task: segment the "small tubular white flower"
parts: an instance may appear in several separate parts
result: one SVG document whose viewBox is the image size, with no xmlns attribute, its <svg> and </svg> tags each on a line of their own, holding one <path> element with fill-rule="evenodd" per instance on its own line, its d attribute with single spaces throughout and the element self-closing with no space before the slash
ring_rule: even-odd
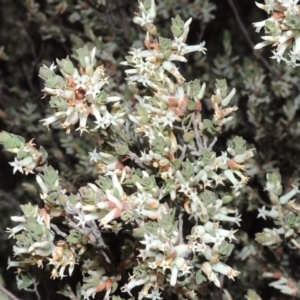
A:
<svg viewBox="0 0 300 300">
<path fill-rule="evenodd" d="M 213 264 L 211 265 L 212 269 L 213 270 L 221 274 L 225 275 L 229 278 L 233 280 L 235 279 L 233 278 L 237 276 L 241 273 L 236 270 L 232 269 L 231 267 L 227 265 L 220 261 L 215 264 Z"/>
<path fill-rule="evenodd" d="M 215 282 L 213 283 L 218 287 L 222 286 L 221 285 L 219 280 L 214 272 L 213 272 L 211 264 L 208 262 L 206 262 L 202 264 L 201 269 L 206 275 L 209 281 Z"/>
<path fill-rule="evenodd" d="M 258 209 L 259 213 L 257 217 L 258 218 L 260 217 L 266 220 L 266 217 L 270 217 L 270 218 L 274 219 L 278 218 L 279 214 L 279 213 L 274 207 L 269 211 L 265 209 L 265 206 L 264 206 L 260 209 Z"/>
<path fill-rule="evenodd" d="M 187 46 L 182 50 L 183 54 L 185 54 L 197 51 L 199 52 L 203 52 L 201 53 L 206 54 L 207 48 L 204 47 L 205 43 L 205 41 L 201 42 L 199 45 L 195 45 Z"/>
<path fill-rule="evenodd" d="M 14 174 L 18 171 L 22 173 L 23 175 L 23 166 L 21 161 L 19 161 L 15 156 L 14 161 L 15 162 L 10 162 L 9 164 L 14 167 L 13 170 L 13 174 Z"/>
<path fill-rule="evenodd" d="M 13 248 L 14 256 L 18 256 L 24 254 L 29 253 L 28 248 L 26 247 L 21 247 L 13 246 Z"/>
<path fill-rule="evenodd" d="M 290 200 L 297 194 L 299 193 L 299 188 L 297 186 L 293 186 L 293 189 L 291 191 L 284 195 L 279 198 L 279 201 L 281 205 L 284 205 L 285 204 Z"/>
<path fill-rule="evenodd" d="M 79 119 L 79 115 L 77 111 L 72 107 L 69 111 L 68 110 L 66 114 L 67 116 L 67 117 L 62 125 L 65 129 L 66 128 L 73 124 L 77 123 L 78 119 Z"/>
<path fill-rule="evenodd" d="M 259 43 L 254 46 L 254 50 L 255 49 L 257 50 L 267 46 L 274 43 L 272 42 L 274 41 L 264 41 L 260 43 Z"/>
<path fill-rule="evenodd" d="M 9 238 L 11 237 L 15 237 L 15 233 L 16 234 L 21 231 L 23 230 L 27 230 L 26 226 L 24 225 L 26 224 L 22 224 L 22 223 L 12 228 L 6 228 L 6 232 L 9 233 L 10 233 Z"/>
<path fill-rule="evenodd" d="M 179 82 L 185 81 L 184 77 L 181 75 L 176 66 L 173 62 L 169 61 L 164 61 L 162 65 L 163 68 L 171 74 L 179 81 L 181 81 Z"/>
<path fill-rule="evenodd" d="M 287 278 L 283 277 L 281 277 L 281 278 L 277 280 L 270 283 L 269 282 L 269 286 L 271 286 L 279 290 L 283 293 L 288 295 L 295 296 L 298 292 L 297 285 L 293 282 L 289 281 Z M 268 273 L 264 273 L 263 275 L 264 277 L 268 277 L 269 276 L 264 275 Z"/>
<path fill-rule="evenodd" d="M 31 251 L 37 250 L 39 250 L 36 248 L 41 248 L 42 251 L 39 252 L 43 252 L 43 256 L 49 255 L 52 251 L 51 243 L 48 241 L 43 241 L 41 242 L 36 242 L 31 245 L 28 250 L 28 252 L 33 252 Z M 37 253 L 37 251 L 36 252 L 38 256 L 39 255 L 41 255 Z"/>
<path fill-rule="evenodd" d="M 300 33 L 298 33 L 295 37 L 295 41 L 293 47 L 293 53 L 296 54 L 300 54 Z"/>
<path fill-rule="evenodd" d="M 74 79 L 74 81 L 76 84 L 75 88 L 78 89 L 84 89 L 84 91 L 87 87 L 86 84 L 89 79 L 89 76 L 87 75 L 83 75 L 79 76 L 80 77 Z"/>
<path fill-rule="evenodd" d="M 178 267 L 175 265 L 173 265 L 171 269 L 171 273 L 170 286 L 174 287 L 176 285 L 178 273 L 179 271 Z"/>
<path fill-rule="evenodd" d="M 78 129 L 77 127 L 76 131 L 80 131 L 80 135 L 81 135 L 83 131 L 89 132 L 88 131 L 88 127 L 86 126 L 88 114 L 84 112 L 83 112 L 79 114 L 79 119 L 80 123 Z"/>
<path fill-rule="evenodd" d="M 228 230 L 220 228 L 216 228 L 218 229 L 215 229 L 216 233 L 220 236 L 225 237 L 223 238 L 228 238 L 231 243 L 232 241 L 233 240 L 237 240 L 235 236 L 233 235 L 239 230 L 232 230 L 234 229 Z"/>
<path fill-rule="evenodd" d="M 27 219 L 23 216 L 12 216 L 11 219 L 12 221 L 17 222 L 22 222 L 23 223 L 27 221 Z"/>
<path fill-rule="evenodd" d="M 26 264 L 30 265 L 32 263 L 29 261 L 24 260 L 22 261 L 14 261 L 10 260 L 10 256 L 8 259 L 8 263 L 7 270 L 12 267 L 17 268 L 23 265 L 24 266 Z"/>
<path fill-rule="evenodd" d="M 264 20 L 262 21 L 253 23 L 253 26 L 256 27 L 256 30 L 254 31 L 258 32 L 265 26 L 266 20 Z"/>
<path fill-rule="evenodd" d="M 159 239 L 159 238 L 155 236 L 150 233 L 149 234 L 145 234 L 144 237 L 145 239 L 139 243 L 145 244 L 144 245 L 146 246 L 146 250 L 149 251 L 151 249 L 159 249 L 161 247 L 162 243 Z"/>
<path fill-rule="evenodd" d="M 39 121 L 44 123 L 42 125 L 47 127 L 49 130 L 49 125 L 53 123 L 54 122 L 59 119 L 58 116 L 54 115 L 47 118 Z"/>
<path fill-rule="evenodd" d="M 228 169 L 224 171 L 224 174 L 227 179 L 234 185 L 236 185 L 238 182 L 235 176 L 234 175 L 232 170 Z"/>
<path fill-rule="evenodd" d="M 234 216 L 229 216 L 221 214 L 217 214 L 212 217 L 214 220 L 221 221 L 233 222 L 239 226 L 240 226 L 240 222 L 242 221 L 241 216 L 241 215 L 233 217 Z"/>
</svg>

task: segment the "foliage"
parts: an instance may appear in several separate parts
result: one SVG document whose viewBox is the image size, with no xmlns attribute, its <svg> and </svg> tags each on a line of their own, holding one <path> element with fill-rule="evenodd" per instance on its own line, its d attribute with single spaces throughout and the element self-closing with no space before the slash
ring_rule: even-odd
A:
<svg viewBox="0 0 300 300">
<path fill-rule="evenodd" d="M 5 46 L 0 47 L 0 59 L 5 67 L 4 101 L 0 111 L 4 129 L 0 134 L 0 142 L 7 153 L 14 176 L 28 175 L 15 183 L 17 190 L 0 192 L 4 200 L 12 198 L 13 207 L 3 203 L 2 211 L 15 215 L 20 204 L 20 215 L 10 217 L 14 225 L 4 218 L 2 226 L 14 242 L 8 261 L 8 269 L 16 271 L 16 283 L 27 299 L 52 299 L 57 291 L 64 299 L 207 299 L 265 299 L 284 299 L 285 295 L 299 297 L 299 273 L 295 265 L 299 258 L 300 243 L 299 230 L 299 142 L 299 86 L 297 70 L 299 57 L 299 5 L 294 0 L 267 0 L 257 6 L 269 14 L 268 20 L 253 23 L 258 33 L 263 27 L 266 35 L 254 48 L 259 49 L 271 44 L 276 47 L 271 58 L 282 64 L 270 64 L 259 52 L 254 63 L 252 53 L 242 54 L 242 43 L 233 43 L 234 30 L 222 32 L 223 54 L 219 49 L 220 39 L 210 39 L 205 33 L 218 19 L 219 4 L 205 0 L 185 1 L 176 0 L 112 1 L 27 1 L 22 2 L 26 14 L 19 13 L 24 27 L 18 35 L 22 46 L 16 49 L 16 35 L 8 34 L 16 8 L 8 3 L 7 17 L 3 19 Z M 22 65 L 26 77 L 15 71 L 17 65 Z M 211 49 L 215 55 L 204 56 Z M 242 20 L 237 22 L 245 30 Z M 224 281 L 224 277 L 237 281 Z"/>
</svg>

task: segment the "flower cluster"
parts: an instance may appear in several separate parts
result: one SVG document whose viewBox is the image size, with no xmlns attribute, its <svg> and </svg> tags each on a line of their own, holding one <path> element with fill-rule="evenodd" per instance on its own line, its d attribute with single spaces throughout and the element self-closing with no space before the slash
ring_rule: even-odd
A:
<svg viewBox="0 0 300 300">
<path fill-rule="evenodd" d="M 87 120 L 89 115 L 94 115 L 96 124 L 95 129 L 105 129 L 111 125 L 116 125 L 122 123 L 122 116 L 125 114 L 118 109 L 118 102 L 121 98 L 117 96 L 108 96 L 102 89 L 104 85 L 108 83 L 108 79 L 105 75 L 105 71 L 102 65 L 94 68 L 96 62 L 95 58 L 96 52 L 96 47 L 91 52 L 85 47 L 78 50 L 79 71 L 68 58 L 56 61 L 62 75 L 56 75 L 54 71 L 57 67 L 53 63 L 50 67 L 44 66 L 40 68 L 40 76 L 46 84 L 43 90 L 45 96 L 51 95 L 50 106 L 56 110 L 54 115 L 42 120 L 44 126 L 48 126 L 57 120 L 61 120 L 61 127 L 66 129 L 67 134 L 71 131 L 70 127 L 79 121 L 79 127 L 75 130 L 79 130 L 81 134 L 84 131 L 88 131 Z M 113 103 L 114 112 L 109 112 L 108 103 Z"/>
<path fill-rule="evenodd" d="M 297 0 L 265 0 L 265 4 L 256 3 L 258 7 L 268 12 L 269 18 L 263 21 L 257 22 L 253 24 L 258 33 L 263 27 L 266 35 L 261 37 L 264 41 L 256 45 L 254 48 L 259 49 L 268 45 L 272 45 L 277 48 L 271 52 L 273 53 L 272 59 L 276 59 L 278 63 L 283 60 L 289 65 L 295 67 L 300 65 L 298 61 L 300 60 L 300 7 Z"/>
<path fill-rule="evenodd" d="M 30 142 L 26 143 L 24 138 L 20 136 L 14 135 L 4 131 L 0 132 L 0 143 L 5 145 L 5 150 L 12 153 L 16 154 L 14 161 L 9 164 L 14 167 L 13 172 L 14 173 L 18 171 L 26 174 L 33 173 L 37 167 L 42 166 L 46 162 L 47 158 L 47 154 L 42 145 L 38 150 L 32 139 Z"/>
<path fill-rule="evenodd" d="M 281 176 L 277 173 L 267 174 L 267 181 L 265 189 L 268 192 L 272 205 L 269 210 L 264 206 L 257 211 L 259 211 L 258 218 L 269 219 L 273 220 L 275 227 L 271 229 L 269 228 L 264 228 L 263 232 L 256 234 L 256 241 L 265 246 L 270 246 L 274 247 L 281 244 L 284 241 L 292 249 L 300 249 L 300 233 L 299 228 L 300 222 L 300 218 L 299 214 L 300 210 L 300 206 L 295 200 L 296 195 L 300 193 L 300 192 L 297 186 L 293 185 L 291 190 L 287 193 L 283 195 L 283 188 L 281 182 Z M 286 279 L 283 273 L 277 272 L 264 272 L 263 276 L 267 278 L 275 278 L 279 280 L 271 282 L 269 285 L 280 290 L 282 293 L 295 296 L 299 293 L 298 287 L 297 286 L 292 278 Z"/>
</svg>

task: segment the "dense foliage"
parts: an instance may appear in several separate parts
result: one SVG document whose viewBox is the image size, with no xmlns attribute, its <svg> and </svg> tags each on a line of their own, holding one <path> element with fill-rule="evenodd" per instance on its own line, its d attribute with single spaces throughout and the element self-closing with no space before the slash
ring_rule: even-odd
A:
<svg viewBox="0 0 300 300">
<path fill-rule="evenodd" d="M 298 265 L 300 256 L 299 147 L 300 128 L 299 115 L 300 6 L 296 0 L 266 0 L 256 6 L 252 1 L 174 0 L 113 1 L 97 0 L 19 0 L 17 5 L 7 0 L 0 0 L 1 11 L 0 54 L 0 134 L 1 154 L 0 158 L 1 258 L 0 299 L 111 299 L 115 300 L 128 299 L 288 299 L 300 297 L 300 277 Z"/>
</svg>

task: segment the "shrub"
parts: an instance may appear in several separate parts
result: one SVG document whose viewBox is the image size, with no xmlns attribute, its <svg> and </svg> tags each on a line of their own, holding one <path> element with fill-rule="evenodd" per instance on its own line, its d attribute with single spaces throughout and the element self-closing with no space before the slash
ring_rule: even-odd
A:
<svg viewBox="0 0 300 300">
<path fill-rule="evenodd" d="M 27 21 L 41 25 L 37 30 L 42 39 L 64 44 L 70 32 L 77 31 L 69 25 L 78 22 L 83 29 L 82 38 L 74 33 L 70 37 L 71 49 L 68 56 L 53 63 L 45 60 L 38 70 L 42 81 L 43 103 L 49 100 L 50 106 L 38 111 L 35 103 L 22 106 L 23 124 L 28 126 L 24 137 L 5 131 L 0 132 L 0 142 L 6 151 L 14 154 L 14 160 L 10 162 L 14 174 L 19 172 L 29 177 L 18 198 L 24 198 L 25 192 L 39 201 L 20 205 L 22 215 L 10 217 L 17 225 L 7 227 L 8 236 L 14 239 L 13 257 L 8 259 L 8 268 L 17 268 L 17 287 L 22 290 L 35 292 L 37 298 L 45 297 L 50 278 L 54 283 L 53 290 L 70 299 L 196 299 L 215 297 L 220 290 L 224 300 L 244 296 L 248 299 L 260 299 L 260 292 L 264 293 L 263 284 L 255 285 L 255 277 L 272 278 L 268 285 L 290 296 L 298 296 L 297 272 L 291 262 L 299 256 L 299 238 L 298 169 L 296 164 L 298 129 L 297 112 L 299 101 L 296 69 L 299 58 L 299 7 L 296 1 L 275 0 L 256 5 L 271 15 L 266 21 L 253 23 L 258 32 L 263 26 L 267 36 L 263 36 L 264 42 L 257 44 L 256 49 L 272 44 L 276 47 L 271 58 L 286 65 L 271 65 L 258 53 L 259 58 L 269 73 L 246 58 L 241 62 L 233 53 L 230 33 L 225 30 L 223 38 L 225 55 L 217 55 L 206 65 L 206 44 L 202 39 L 195 45 L 188 45 L 188 36 L 193 24 L 190 15 L 200 19 L 202 31 L 214 17 L 215 5 L 203 0 L 181 4 L 177 1 L 162 1 L 156 5 L 154 0 L 138 1 L 138 11 L 130 24 L 127 15 L 132 6 L 124 7 L 118 2 L 90 1 L 71 4 L 65 1 L 48 1 L 44 8 L 31 0 L 24 3 L 28 12 Z M 253 216 L 269 221 L 254 229 L 242 224 L 248 219 L 254 225 Z M 22 85 L 18 86 L 19 74 L 14 74 L 15 94 L 25 101 Z M 238 281 L 223 288 L 224 275 L 233 280 L 240 275 Z M 49 132 L 31 124 L 39 119 Z M 187 62 L 192 52 L 196 52 L 193 63 Z M 2 47 L 1 59 L 10 59 Z M 284 109 L 278 110 L 277 105 L 282 99 Z M 110 16 L 111 28 L 104 20 Z M 41 63 L 36 56 L 35 68 Z M 125 67 L 125 80 L 120 65 Z M 8 129 L 16 121 L 7 122 Z M 115 19 L 118 14 L 122 27 Z M 129 47 L 128 55 L 120 61 Z M 125 39 L 130 36 L 132 46 Z M 238 15 L 239 25 L 244 26 Z M 200 78 L 190 79 L 191 74 Z"/>
</svg>

